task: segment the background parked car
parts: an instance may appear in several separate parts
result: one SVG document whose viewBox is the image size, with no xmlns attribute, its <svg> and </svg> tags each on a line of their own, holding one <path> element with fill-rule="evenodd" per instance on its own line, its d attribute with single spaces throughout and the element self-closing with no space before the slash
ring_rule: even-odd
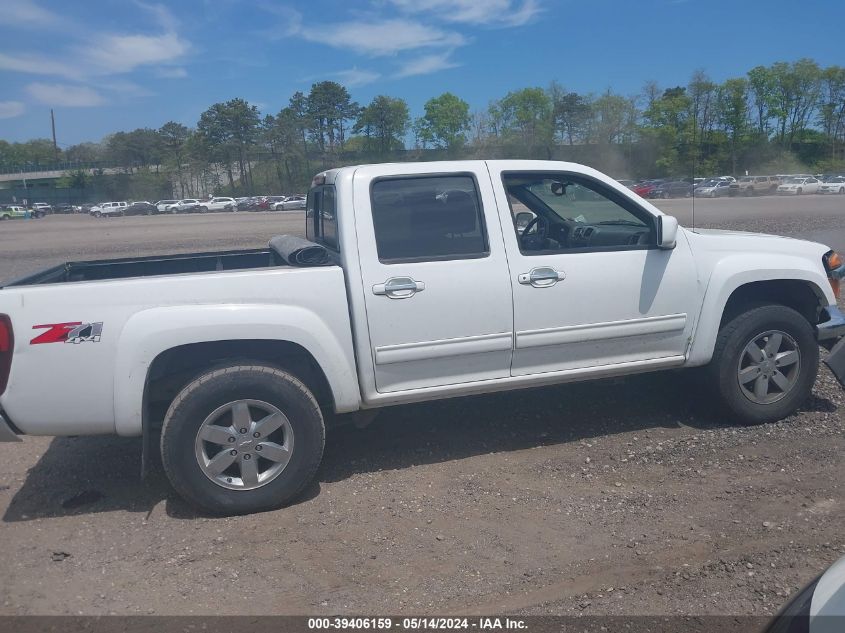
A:
<svg viewBox="0 0 845 633">
<path fill-rule="evenodd" d="M 65 203 L 55 205 L 53 213 L 58 214 L 69 214 L 78 213 L 82 208 L 76 205 Z"/>
<path fill-rule="evenodd" d="M 845 194 L 845 176 L 830 176 L 821 182 L 816 193 L 823 194 L 834 193 Z"/>
<path fill-rule="evenodd" d="M 53 207 L 46 203 L 41 202 L 37 202 L 32 204 L 31 209 L 32 209 L 33 217 L 42 217 L 48 214 L 53 213 Z"/>
<path fill-rule="evenodd" d="M 294 195 L 286 198 L 282 201 L 278 202 L 273 205 L 273 210 L 304 210 L 306 203 L 306 197 L 302 195 Z"/>
<path fill-rule="evenodd" d="M 690 183 L 683 181 L 672 181 L 662 183 L 651 189 L 648 194 L 648 198 L 665 198 L 688 197 L 692 194 L 693 188 Z"/>
<path fill-rule="evenodd" d="M 816 193 L 820 185 L 819 181 L 814 177 L 797 177 L 789 179 L 781 185 L 776 190 L 779 195 L 799 195 Z"/>
<path fill-rule="evenodd" d="M 649 197 L 649 194 L 658 186 L 664 181 L 660 180 L 644 180 L 634 186 L 632 189 L 636 194 L 642 197 Z"/>
<path fill-rule="evenodd" d="M 21 219 L 27 217 L 28 211 L 24 207 L 15 205 L 0 208 L 0 220 Z"/>
<path fill-rule="evenodd" d="M 180 202 L 177 200 L 160 200 L 154 203 L 156 207 L 158 213 L 166 213 L 170 212 L 169 207 Z"/>
<path fill-rule="evenodd" d="M 156 205 L 146 201 L 136 201 L 131 204 L 123 211 L 122 215 L 132 216 L 135 215 L 152 215 L 156 213 L 157 209 Z"/>
<path fill-rule="evenodd" d="M 731 184 L 728 180 L 714 179 L 709 179 L 700 184 L 699 186 L 694 189 L 694 195 L 700 197 L 705 197 L 714 198 L 728 196 Z"/>
<path fill-rule="evenodd" d="M 200 201 L 196 199 L 183 199 L 174 204 L 167 207 L 170 212 L 179 213 L 200 211 Z"/>
<path fill-rule="evenodd" d="M 199 211 L 203 213 L 221 211 L 233 211 L 236 207 L 236 202 L 234 198 L 228 197 L 214 197 L 207 201 L 201 201 Z"/>
<path fill-rule="evenodd" d="M 774 193 L 781 182 L 777 176 L 746 176 L 740 178 L 737 182 L 732 184 L 730 194 L 733 195 L 741 195 L 748 196 L 770 194 Z"/>
<path fill-rule="evenodd" d="M 95 217 L 119 215 L 128 207 L 128 202 L 122 201 L 117 202 L 105 202 L 91 208 L 89 213 Z"/>
</svg>

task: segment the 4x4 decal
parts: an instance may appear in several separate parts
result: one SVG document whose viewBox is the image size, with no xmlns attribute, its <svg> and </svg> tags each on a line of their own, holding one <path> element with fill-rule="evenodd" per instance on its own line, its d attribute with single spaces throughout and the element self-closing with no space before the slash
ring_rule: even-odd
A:
<svg viewBox="0 0 845 633">
<path fill-rule="evenodd" d="M 32 329 L 42 329 L 47 328 L 45 332 L 41 333 L 30 341 L 31 345 L 51 343 L 70 343 L 77 344 L 85 342 L 100 342 L 103 324 L 102 322 L 87 323 L 77 322 L 67 322 L 65 323 L 34 325 Z"/>
</svg>

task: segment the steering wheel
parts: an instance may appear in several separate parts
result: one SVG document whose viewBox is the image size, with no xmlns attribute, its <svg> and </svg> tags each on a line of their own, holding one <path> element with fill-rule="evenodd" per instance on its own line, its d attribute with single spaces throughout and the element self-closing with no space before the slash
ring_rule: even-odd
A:
<svg viewBox="0 0 845 633">
<path fill-rule="evenodd" d="M 528 250 L 541 250 L 545 248 L 549 226 L 548 220 L 539 215 L 537 215 L 526 225 L 521 234 L 520 239 L 523 249 Z M 536 226 L 536 233 L 532 235 L 529 231 Z"/>
</svg>

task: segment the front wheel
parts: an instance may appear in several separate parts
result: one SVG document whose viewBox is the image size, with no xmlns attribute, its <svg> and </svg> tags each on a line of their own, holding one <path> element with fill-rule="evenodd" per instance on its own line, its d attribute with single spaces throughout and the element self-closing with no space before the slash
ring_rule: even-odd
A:
<svg viewBox="0 0 845 633">
<path fill-rule="evenodd" d="M 819 359 L 818 345 L 812 328 L 806 319 L 795 310 L 781 305 L 763 305 L 751 308 L 735 317 L 722 327 L 717 338 L 713 358 L 708 368 L 711 383 L 721 404 L 726 411 L 743 423 L 754 424 L 776 421 L 793 413 L 809 396 L 817 375 Z"/>
<path fill-rule="evenodd" d="M 161 439 L 161 449 L 164 469 L 172 485 L 181 496 L 197 507 L 216 514 L 243 514 L 273 509 L 292 501 L 313 478 L 322 458 L 325 433 L 323 418 L 318 403 L 307 387 L 293 375 L 266 365 L 234 364 L 206 372 L 186 386 L 172 403 L 165 417 Z"/>
<path fill-rule="evenodd" d="M 199 208 L 200 213 L 206 213 L 209 211 L 207 207 L 205 206 L 203 206 Z"/>
</svg>

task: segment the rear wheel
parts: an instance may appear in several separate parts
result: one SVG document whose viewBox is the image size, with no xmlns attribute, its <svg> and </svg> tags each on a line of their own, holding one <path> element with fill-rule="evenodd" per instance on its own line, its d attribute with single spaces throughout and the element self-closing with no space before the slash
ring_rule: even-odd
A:
<svg viewBox="0 0 845 633">
<path fill-rule="evenodd" d="M 206 213 L 209 211 L 207 206 L 201 206 L 199 209 L 200 213 Z"/>
<path fill-rule="evenodd" d="M 708 369 L 711 382 L 723 407 L 741 422 L 755 424 L 779 420 L 793 413 L 809 396 L 818 370 L 819 352 L 812 328 L 805 318 L 793 309 L 780 305 L 763 305 L 751 308 L 735 317 L 721 328 L 718 336 L 713 357 Z"/>
<path fill-rule="evenodd" d="M 208 371 L 186 386 L 172 403 L 165 417 L 161 439 L 162 457 L 165 471 L 173 486 L 183 498 L 202 509 L 217 514 L 243 514 L 276 508 L 294 499 L 313 478 L 322 458 L 325 432 L 322 414 L 314 396 L 302 382 L 290 374 L 270 366 L 241 364 Z"/>
</svg>

